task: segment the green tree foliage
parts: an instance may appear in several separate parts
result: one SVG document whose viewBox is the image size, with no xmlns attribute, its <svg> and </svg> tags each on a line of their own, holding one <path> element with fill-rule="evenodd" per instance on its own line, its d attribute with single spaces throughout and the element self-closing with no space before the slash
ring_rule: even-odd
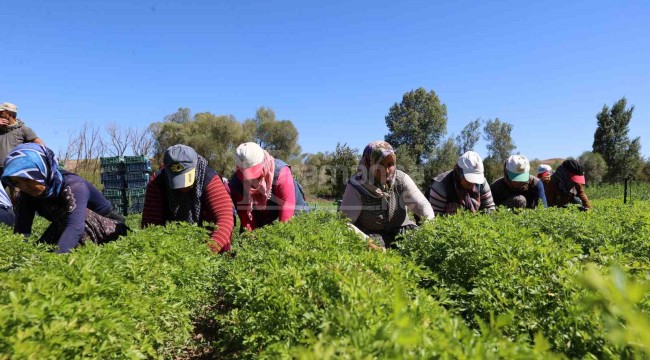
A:
<svg viewBox="0 0 650 360">
<path fill-rule="evenodd" d="M 417 165 L 423 164 L 425 155 L 430 154 L 446 132 L 447 118 L 447 109 L 445 104 L 441 103 L 439 98 L 433 90 L 427 93 L 423 87 L 404 94 L 401 103 L 394 103 L 385 119 L 389 132 L 384 139 L 395 148 L 406 146 L 410 154 L 414 156 Z"/>
<path fill-rule="evenodd" d="M 288 162 L 295 173 L 301 167 L 295 165 L 300 163 L 300 147 L 297 142 L 298 138 L 298 132 L 294 125 L 288 120 L 276 121 L 274 111 L 269 108 L 258 108 L 255 119 L 249 119 L 241 123 L 233 115 L 217 115 L 207 112 L 198 113 L 188 120 L 191 113 L 189 109 L 181 108 L 176 113 L 166 116 L 163 121 L 151 124 L 150 128 L 155 140 L 156 157 L 161 163 L 163 153 L 169 146 L 180 143 L 193 147 L 197 152 L 208 160 L 209 165 L 215 169 L 218 173 L 228 177 L 235 171 L 234 151 L 240 143 L 251 141 L 255 141 L 268 151 L 272 155 Z"/>
<path fill-rule="evenodd" d="M 259 107 L 256 112 L 256 116 L 249 122 L 245 122 L 246 127 L 255 125 L 254 140 L 271 155 L 287 162 L 301 154 L 301 148 L 298 142 L 298 130 L 290 120 L 277 120 L 275 112 L 271 108 L 265 107 Z"/>
<path fill-rule="evenodd" d="M 458 154 L 459 156 L 468 151 L 473 150 L 476 144 L 480 138 L 480 128 L 482 121 L 479 117 L 476 120 L 472 121 L 465 126 L 461 131 L 460 135 L 456 136 L 456 143 L 459 149 Z"/>
<path fill-rule="evenodd" d="M 607 165 L 601 154 L 587 151 L 582 153 L 579 158 L 579 162 L 583 165 L 588 186 L 589 185 L 597 185 L 601 183 L 603 179 L 607 172 Z"/>
<path fill-rule="evenodd" d="M 349 177 L 355 173 L 359 158 L 359 150 L 355 148 L 350 148 L 346 143 L 342 144 L 338 143 L 335 150 L 331 157 L 332 185 L 332 197 L 339 199 L 343 196 Z"/>
<path fill-rule="evenodd" d="M 627 101 L 624 96 L 610 108 L 604 104 L 601 112 L 596 115 L 597 121 L 597 128 L 594 135 L 593 148 L 593 152 L 601 154 L 608 166 L 608 171 L 604 180 L 611 182 L 620 180 L 629 175 L 634 175 L 638 172 L 642 165 L 642 159 L 640 153 L 640 137 L 630 140 L 628 134 L 629 130 L 629 126 L 634 109 L 634 105 L 627 109 Z"/>
<path fill-rule="evenodd" d="M 166 122 L 183 123 L 187 123 L 193 120 L 191 113 L 191 110 L 188 108 L 179 108 L 176 112 L 171 114 L 164 117 L 164 121 Z"/>
<path fill-rule="evenodd" d="M 436 148 L 435 153 L 430 158 L 429 162 L 426 164 L 424 174 L 424 182 L 421 186 L 422 189 L 428 189 L 434 177 L 442 173 L 454 168 L 458 160 L 459 146 L 451 136 L 446 141 Z"/>
<path fill-rule="evenodd" d="M 485 175 L 490 183 L 503 175 L 503 164 L 516 148 L 510 134 L 514 125 L 501 121 L 497 118 L 488 120 L 484 128 L 484 138 L 487 142 L 488 157 L 484 159 Z"/>
<path fill-rule="evenodd" d="M 331 154 L 326 152 L 320 152 L 313 154 L 308 154 L 302 166 L 300 182 L 307 194 L 314 196 L 327 198 L 331 197 L 332 191 L 332 180 L 328 170 L 331 163 Z"/>
<path fill-rule="evenodd" d="M 401 146 L 395 149 L 396 157 L 396 168 L 404 172 L 410 176 L 416 184 L 420 185 L 424 185 L 424 180 L 423 165 L 418 165 L 416 160 L 416 156 L 412 154 L 407 146 Z"/>
</svg>

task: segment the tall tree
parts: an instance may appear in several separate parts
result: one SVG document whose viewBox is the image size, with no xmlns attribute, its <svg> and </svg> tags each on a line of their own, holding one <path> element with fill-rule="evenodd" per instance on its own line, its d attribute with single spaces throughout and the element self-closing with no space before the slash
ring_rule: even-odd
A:
<svg viewBox="0 0 650 360">
<path fill-rule="evenodd" d="M 499 161 L 505 161 L 516 148 L 512 139 L 511 134 L 514 125 L 502 121 L 497 118 L 493 120 L 489 119 L 484 127 L 484 139 L 488 142 L 487 144 L 488 156 Z"/>
<path fill-rule="evenodd" d="M 420 186 L 427 191 L 434 177 L 446 171 L 453 169 L 458 160 L 459 155 L 459 146 L 452 137 L 449 137 L 440 145 L 436 149 L 430 158 L 424 170 L 423 182 Z"/>
<path fill-rule="evenodd" d="M 597 128 L 594 135 L 594 139 L 592 148 L 594 153 L 600 153 L 608 166 L 608 171 L 604 179 L 609 182 L 620 180 L 626 176 L 636 174 L 642 166 L 643 160 L 640 154 L 641 145 L 639 136 L 631 141 L 628 136 L 629 130 L 629 124 L 632 118 L 634 107 L 627 108 L 627 99 L 623 97 L 610 108 L 604 104 L 601 112 L 596 115 L 597 121 Z"/>
<path fill-rule="evenodd" d="M 514 125 L 501 121 L 497 118 L 488 120 L 484 128 L 484 138 L 487 142 L 488 157 L 484 159 L 485 176 L 490 183 L 503 175 L 503 166 L 504 162 L 512 153 L 516 148 L 510 135 Z"/>
<path fill-rule="evenodd" d="M 446 105 L 442 103 L 434 91 L 427 92 L 423 87 L 404 93 L 401 103 L 395 103 L 390 109 L 385 121 L 390 133 L 385 136 L 385 140 L 391 144 L 395 149 L 405 146 L 415 159 L 417 165 L 421 165 L 425 161 L 425 156 L 432 152 L 446 132 L 447 118 L 447 110 Z"/>
<path fill-rule="evenodd" d="M 465 126 L 461 131 L 460 135 L 456 136 L 456 144 L 458 147 L 459 152 L 458 154 L 459 156 L 468 151 L 473 150 L 476 144 L 479 140 L 481 135 L 480 128 L 482 121 L 479 117 L 476 120 L 472 121 Z"/>
</svg>

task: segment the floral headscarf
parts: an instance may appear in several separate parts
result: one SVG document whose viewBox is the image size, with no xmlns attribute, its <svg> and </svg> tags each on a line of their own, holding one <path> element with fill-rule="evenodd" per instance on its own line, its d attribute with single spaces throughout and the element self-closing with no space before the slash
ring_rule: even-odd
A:
<svg viewBox="0 0 650 360">
<path fill-rule="evenodd" d="M 4 171 L 2 177 L 2 183 L 6 185 L 13 186 L 9 177 L 21 177 L 35 181 L 47 187 L 41 197 L 53 197 L 58 196 L 61 190 L 63 179 L 62 173 L 58 170 L 58 163 L 53 151 L 40 144 L 32 143 L 28 143 L 19 145 L 10 151 L 4 162 Z"/>
<path fill-rule="evenodd" d="M 363 186 L 368 194 L 377 197 L 387 196 L 387 193 L 393 184 L 395 173 L 393 173 L 391 177 L 386 179 L 386 184 L 375 184 L 375 170 L 382 165 L 379 164 L 388 156 L 395 156 L 395 151 L 391 145 L 384 141 L 375 141 L 368 144 L 364 150 L 358 165 L 356 173 L 352 176 L 351 180 L 356 187 Z"/>
</svg>

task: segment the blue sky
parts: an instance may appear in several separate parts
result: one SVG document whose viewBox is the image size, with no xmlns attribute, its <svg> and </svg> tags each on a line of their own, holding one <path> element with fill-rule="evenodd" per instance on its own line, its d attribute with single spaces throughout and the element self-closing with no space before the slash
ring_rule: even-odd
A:
<svg viewBox="0 0 650 360">
<path fill-rule="evenodd" d="M 259 106 L 272 107 L 280 119 L 291 119 L 298 129 L 303 152 L 332 151 L 338 141 L 361 149 L 369 142 L 387 134 L 384 118 L 392 104 L 400 101 L 405 92 L 420 87 L 435 91 L 448 108 L 448 135 L 457 134 L 470 120 L 497 118 L 514 125 L 513 136 L 518 151 L 532 158 L 576 156 L 591 147 L 597 114 L 604 104 L 611 105 L 624 95 L 635 108 L 630 135 L 641 137 L 643 155 L 650 156 L 650 1 L 554 1 L 550 2 L 488 1 L 327 1 L 315 3 L 300 1 L 23 1 L 3 3 L 3 53 L 0 64 L 4 78 L 0 100 L 18 104 L 20 115 L 55 152 L 66 147 L 69 132 L 78 130 L 84 122 L 100 126 L 113 122 L 122 127 L 144 127 L 185 106 L 197 112 L 234 115 L 239 121 L 252 117 Z M 476 150 L 486 156 L 483 140 Z"/>
</svg>

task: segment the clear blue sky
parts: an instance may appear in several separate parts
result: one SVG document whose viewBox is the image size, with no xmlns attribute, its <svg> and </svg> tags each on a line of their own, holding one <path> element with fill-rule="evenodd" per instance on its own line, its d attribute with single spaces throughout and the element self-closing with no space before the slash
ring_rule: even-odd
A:
<svg viewBox="0 0 650 360">
<path fill-rule="evenodd" d="M 239 121 L 254 116 L 257 106 L 273 107 L 279 119 L 291 119 L 299 130 L 303 152 L 332 151 L 338 141 L 361 149 L 369 142 L 387 134 L 384 118 L 390 106 L 409 90 L 421 87 L 435 91 L 448 108 L 448 135 L 459 132 L 470 120 L 496 118 L 514 124 L 513 137 L 519 151 L 531 158 L 578 156 L 583 150 L 590 150 L 596 125 L 595 116 L 605 104 L 611 105 L 624 95 L 635 107 L 630 136 L 641 136 L 643 155 L 650 156 L 650 1 L 555 1 L 551 2 L 495 1 L 364 1 L 157 1 L 23 1 L 3 2 L 2 57 L 0 61 L 3 77 L 0 100 L 16 103 L 21 116 L 55 152 L 66 147 L 69 132 L 78 130 L 83 122 L 101 126 L 112 121 L 123 127 L 144 127 L 185 106 L 196 112 L 234 115 Z M 477 150 L 486 155 L 483 141 Z"/>
</svg>

